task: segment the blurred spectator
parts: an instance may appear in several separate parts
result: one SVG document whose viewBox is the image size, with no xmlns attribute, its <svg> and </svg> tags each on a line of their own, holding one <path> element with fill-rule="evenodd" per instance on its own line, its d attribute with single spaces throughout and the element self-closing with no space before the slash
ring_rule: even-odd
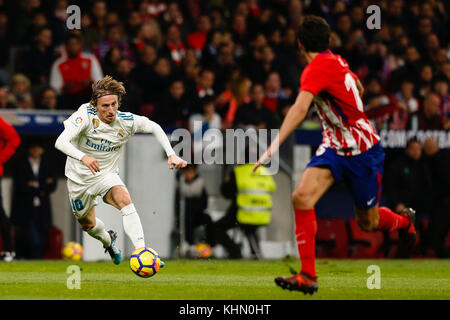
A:
<svg viewBox="0 0 450 320">
<path fill-rule="evenodd" d="M 202 15 L 199 19 L 197 26 L 197 31 L 189 33 L 186 39 L 186 42 L 189 47 L 194 49 L 196 53 L 197 57 L 200 57 L 206 42 L 207 36 L 211 29 L 211 24 L 210 19 L 207 15 Z"/>
<path fill-rule="evenodd" d="M 222 42 L 223 38 L 223 33 L 217 29 L 213 29 L 208 33 L 204 47 L 201 55 L 202 63 L 207 69 L 215 65 L 216 65 L 219 51 L 219 47 Z"/>
<path fill-rule="evenodd" d="M 276 186 L 272 176 L 261 174 L 265 167 L 261 167 L 254 173 L 252 174 L 253 164 L 248 163 L 244 164 L 236 165 L 230 173 L 226 175 L 221 185 L 221 192 L 224 197 L 232 201 L 224 216 L 213 224 L 213 228 L 216 242 L 222 245 L 226 250 L 230 259 L 237 259 L 242 257 L 241 249 L 239 245 L 234 242 L 227 233 L 229 229 L 239 226 L 244 232 L 249 242 L 252 255 L 256 258 L 261 258 L 261 254 L 259 246 L 259 239 L 257 233 L 258 227 L 268 225 L 271 219 L 272 194 L 275 190 Z M 249 150 L 249 159 L 251 159 L 252 150 Z"/>
<path fill-rule="evenodd" d="M 270 46 L 266 45 L 260 49 L 259 48 L 260 54 L 259 60 L 252 60 L 248 74 L 253 83 L 264 83 L 265 79 L 268 77 L 269 73 L 278 71 L 279 69 L 275 62 L 275 55 L 274 51 Z"/>
<path fill-rule="evenodd" d="M 215 76 L 213 72 L 211 70 L 205 69 L 200 72 L 200 76 L 198 80 L 196 91 L 199 98 L 203 98 L 206 96 L 214 96 L 215 94 L 213 87 L 214 87 Z"/>
<path fill-rule="evenodd" d="M 204 97 L 201 101 L 202 110 L 202 114 L 193 114 L 190 118 L 189 122 L 190 122 L 189 128 L 192 133 L 194 133 L 194 122 L 199 122 L 201 123 L 200 127 L 204 130 L 206 130 L 210 128 L 219 129 L 221 128 L 221 119 L 219 115 L 215 111 L 215 102 L 213 97 Z"/>
<path fill-rule="evenodd" d="M 134 11 L 129 12 L 126 25 L 125 26 L 125 32 L 129 38 L 130 39 L 132 39 L 136 37 L 141 26 L 143 22 L 143 19 L 140 14 L 139 11 L 134 10 Z"/>
<path fill-rule="evenodd" d="M 214 241 L 214 235 L 212 232 L 211 227 L 212 221 L 210 216 L 205 212 L 208 204 L 208 198 L 204 179 L 199 174 L 195 165 L 191 164 L 181 170 L 182 177 L 180 180 L 180 184 L 176 194 L 177 202 L 184 201 L 184 224 L 185 228 L 184 233 L 185 239 L 189 245 L 193 245 L 197 243 L 203 243 L 212 244 Z M 198 237 L 198 228 L 204 226 L 204 234 Z M 178 222 L 177 224 L 180 225 L 180 219 L 181 215 L 179 211 L 177 218 Z"/>
<path fill-rule="evenodd" d="M 185 28 L 184 18 L 182 13 L 177 2 L 173 1 L 168 4 L 167 9 L 159 15 L 158 20 L 160 25 L 163 30 L 167 30 L 169 27 L 174 25 L 178 27 L 179 30 L 183 29 L 182 33 L 184 37 L 186 32 L 185 32 L 184 28 Z"/>
<path fill-rule="evenodd" d="M 450 257 L 448 250 L 445 247 L 445 239 L 450 229 L 450 172 L 448 164 L 450 160 L 447 153 L 439 148 L 438 142 L 434 138 L 430 138 L 424 141 L 423 152 L 423 159 L 430 179 L 431 189 L 431 195 L 433 204 L 429 227 L 427 234 L 428 243 L 433 249 L 438 258 L 446 258 Z"/>
<path fill-rule="evenodd" d="M 167 30 L 166 36 L 166 40 L 162 48 L 162 54 L 167 57 L 171 59 L 171 60 L 176 66 L 180 65 L 182 61 L 185 54 L 186 50 L 185 46 L 181 39 L 181 34 L 177 25 L 173 24 Z"/>
<path fill-rule="evenodd" d="M 84 41 L 85 46 L 91 50 L 96 49 L 98 44 L 101 42 L 105 35 L 106 31 L 106 20 L 108 11 L 106 1 L 102 0 L 95 0 L 92 5 L 90 14 L 88 13 L 86 14 L 82 13 L 82 24 L 85 24 L 82 28 L 83 35 Z"/>
<path fill-rule="evenodd" d="M 413 96 L 414 88 L 414 82 L 409 79 L 404 79 L 401 84 L 400 91 L 395 94 L 394 99 L 395 107 L 392 111 L 390 117 L 389 129 L 394 130 L 404 130 L 407 128 L 408 122 L 410 115 L 418 111 L 419 107 L 419 103 L 417 99 Z"/>
<path fill-rule="evenodd" d="M 441 102 L 439 95 L 434 92 L 430 91 L 426 96 L 422 107 L 416 113 L 411 116 L 409 127 L 413 130 L 439 130 L 443 129 L 441 119 L 439 113 L 439 109 Z"/>
<path fill-rule="evenodd" d="M 405 79 L 401 82 L 400 89 L 395 95 L 396 100 L 399 104 L 401 103 L 405 105 L 404 109 L 410 114 L 417 112 L 419 108 L 419 101 L 415 98 L 413 94 L 414 90 L 414 83 L 412 79 Z"/>
<path fill-rule="evenodd" d="M 11 157 L 15 152 L 21 141 L 21 140 L 15 129 L 8 123 L 0 117 L 0 191 L 0 232 L 3 242 L 3 251 L 0 255 L 0 259 L 6 262 L 11 262 L 15 255 L 12 242 L 10 222 L 3 207 L 2 188 L 1 178 L 3 177 L 4 171 L 4 165 Z"/>
<path fill-rule="evenodd" d="M 8 74 L 6 68 L 9 63 L 9 50 L 11 45 L 13 41 L 13 33 L 11 30 L 9 22 L 8 15 L 4 8 L 0 8 L 0 86 L 8 84 Z"/>
<path fill-rule="evenodd" d="M 422 153 L 422 146 L 420 142 L 414 138 L 408 141 L 404 154 L 393 161 L 393 162 L 387 169 L 385 189 L 388 197 L 393 208 L 396 212 L 400 212 L 407 207 L 411 207 L 415 209 L 420 217 L 424 214 L 430 212 L 430 198 L 427 197 L 429 189 L 428 181 L 423 163 L 420 161 Z"/>
<path fill-rule="evenodd" d="M 140 51 L 141 52 L 145 45 L 151 45 L 157 48 L 161 48 L 163 41 L 163 37 L 159 26 L 155 20 L 151 20 L 140 25 L 140 26 L 136 36 L 133 41 L 133 44 L 135 48 L 135 52 L 136 56 Z"/>
<path fill-rule="evenodd" d="M 10 103 L 15 104 L 17 108 L 24 109 L 33 109 L 34 105 L 33 98 L 31 94 L 31 83 L 29 79 L 24 75 L 19 73 L 13 76 L 11 82 L 11 88 L 9 93 L 8 100 Z"/>
<path fill-rule="evenodd" d="M 45 12 L 39 9 L 35 9 L 30 15 L 31 21 L 28 32 L 25 36 L 24 42 L 29 43 L 33 42 L 34 41 L 37 34 L 42 28 L 48 26 L 48 20 L 46 15 Z"/>
<path fill-rule="evenodd" d="M 431 89 L 431 87 L 433 76 L 433 70 L 431 65 L 429 64 L 423 64 L 420 69 L 419 75 L 419 79 L 417 83 L 415 95 L 420 98 L 423 99 Z"/>
<path fill-rule="evenodd" d="M 132 112 L 139 115 L 141 102 L 139 92 L 139 87 L 136 81 L 132 72 L 133 67 L 134 63 L 127 59 L 123 58 L 117 63 L 116 68 L 112 76 L 118 81 L 123 82 L 127 94 L 123 96 L 122 101 L 120 107 L 122 111 Z"/>
<path fill-rule="evenodd" d="M 247 46 L 249 38 L 248 37 L 249 35 L 247 31 L 247 22 L 246 18 L 244 15 L 240 14 L 241 15 L 235 15 L 233 16 L 231 25 L 233 37 L 233 41 L 234 41 L 236 45 L 236 49 L 240 51 L 237 54 L 239 55 L 243 53 Z"/>
<path fill-rule="evenodd" d="M 145 0 L 141 2 L 140 7 L 140 12 L 146 21 L 157 18 L 160 15 L 164 13 L 167 9 L 167 5 L 164 1 L 152 0 Z"/>
<path fill-rule="evenodd" d="M 50 194 L 56 190 L 56 178 L 52 166 L 44 156 L 44 149 L 39 141 L 32 141 L 27 148 L 28 152 L 27 156 L 20 159 L 16 167 L 14 178 L 15 191 L 11 217 L 11 221 L 15 228 L 15 239 L 17 256 L 21 258 L 34 259 L 42 259 L 47 243 L 47 234 L 52 225 L 52 218 L 50 198 Z"/>
<path fill-rule="evenodd" d="M 153 65 L 149 65 L 145 63 L 140 64 L 136 69 L 136 78 L 140 87 L 142 94 L 143 103 L 149 103 L 154 104 L 158 102 L 161 98 L 163 93 L 166 91 L 170 84 L 171 79 L 170 77 L 171 73 L 171 69 L 170 62 L 165 58 L 158 58 Z M 146 66 L 142 69 L 143 64 Z"/>
<path fill-rule="evenodd" d="M 58 96 L 56 90 L 50 87 L 46 87 L 41 91 L 39 99 L 37 105 L 37 109 L 51 110 L 55 110 L 58 109 Z"/>
<path fill-rule="evenodd" d="M 270 72 L 265 81 L 265 87 L 264 85 L 265 93 L 264 103 L 272 112 L 276 112 L 278 107 L 283 104 L 283 100 L 289 99 L 289 93 L 282 89 L 281 84 L 281 80 L 280 76 L 278 72 Z"/>
<path fill-rule="evenodd" d="M 57 46 L 63 43 L 66 36 L 67 28 L 66 23 L 68 16 L 67 12 L 67 8 L 69 4 L 67 0 L 57 0 L 53 10 L 52 14 L 49 19 L 49 25 L 52 30 L 53 41 L 52 41 L 55 46 Z"/>
<path fill-rule="evenodd" d="M 18 107 L 13 103 L 8 100 L 8 91 L 6 88 L 2 87 L 0 87 L 0 109 L 13 109 Z"/>
<path fill-rule="evenodd" d="M 220 94 L 218 98 L 218 113 L 223 119 L 225 129 L 226 128 L 231 128 L 234 121 L 235 115 L 240 105 L 244 103 L 248 103 L 250 100 L 250 91 L 252 83 L 250 79 L 243 77 L 237 72 L 227 84 L 227 89 Z"/>
<path fill-rule="evenodd" d="M 44 85 L 48 83 L 51 66 L 56 58 L 52 43 L 52 32 L 50 28 L 46 27 L 43 27 L 37 31 L 34 42 L 29 51 L 27 51 L 24 57 L 24 62 L 21 71 L 29 77 L 33 85 Z"/>
<path fill-rule="evenodd" d="M 69 34 L 66 39 L 65 44 L 65 49 L 68 56 L 63 56 L 55 61 L 52 67 L 49 84 L 60 94 L 62 99 L 61 103 L 64 109 L 75 109 L 90 99 L 91 87 L 91 83 L 99 80 L 103 78 L 103 74 L 97 59 L 91 54 L 82 52 L 82 40 L 80 36 L 73 34 Z"/>
<path fill-rule="evenodd" d="M 449 82 L 445 76 L 436 77 L 433 81 L 432 90 L 438 94 L 441 100 L 441 103 L 439 107 L 440 118 L 441 118 L 443 125 L 443 129 L 447 130 L 450 129 L 450 99 Z"/>
<path fill-rule="evenodd" d="M 396 91 L 399 89 L 399 85 L 403 79 L 417 79 L 419 75 L 419 66 L 418 64 L 421 58 L 421 57 L 416 47 L 410 44 L 405 50 L 403 57 L 404 65 L 400 67 L 395 70 L 390 74 L 389 87 L 391 91 Z"/>
<path fill-rule="evenodd" d="M 123 40 L 123 32 L 121 24 L 112 24 L 107 26 L 106 33 L 106 38 L 98 44 L 97 52 L 100 60 L 103 61 L 106 54 L 111 48 L 117 48 L 120 50 L 122 57 L 126 58 L 134 62 L 134 57 L 132 52 L 127 42 Z"/>
<path fill-rule="evenodd" d="M 161 100 L 157 105 L 156 110 L 156 114 L 157 120 L 161 125 L 183 127 L 187 127 L 187 122 L 192 108 L 190 100 L 185 94 L 184 82 L 180 79 L 173 79 L 170 84 L 169 88 L 169 92 L 164 95 Z"/>
<path fill-rule="evenodd" d="M 115 71 L 120 60 L 123 58 L 120 49 L 116 47 L 112 47 L 106 54 L 103 61 L 103 71 L 105 75 L 110 75 L 114 74 Z"/>
<path fill-rule="evenodd" d="M 270 129 L 278 127 L 275 117 L 274 113 L 265 106 L 264 101 L 264 97 L 265 95 L 263 86 L 260 84 L 253 84 L 251 91 L 251 98 L 250 102 L 239 107 L 236 113 L 234 123 L 234 127 L 240 126 L 257 128 L 258 129 Z"/>
</svg>

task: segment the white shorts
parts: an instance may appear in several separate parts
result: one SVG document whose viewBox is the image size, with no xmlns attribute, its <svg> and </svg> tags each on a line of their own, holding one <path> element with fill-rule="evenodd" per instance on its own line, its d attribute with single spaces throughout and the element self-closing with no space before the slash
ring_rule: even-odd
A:
<svg viewBox="0 0 450 320">
<path fill-rule="evenodd" d="M 98 181 L 90 184 L 79 184 L 67 178 L 67 185 L 69 194 L 69 198 L 74 216 L 78 219 L 83 219 L 92 207 L 98 205 L 97 197 L 101 195 L 102 199 L 113 186 L 125 186 L 118 173 L 108 173 Z"/>
</svg>

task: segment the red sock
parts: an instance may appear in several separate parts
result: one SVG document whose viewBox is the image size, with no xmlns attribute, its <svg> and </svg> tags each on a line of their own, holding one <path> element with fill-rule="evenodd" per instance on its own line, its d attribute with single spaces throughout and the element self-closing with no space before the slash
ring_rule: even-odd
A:
<svg viewBox="0 0 450 320">
<path fill-rule="evenodd" d="M 315 268 L 315 236 L 317 232 L 317 223 L 314 209 L 309 209 L 305 210 L 301 209 L 295 209 L 295 217 L 296 229 L 295 229 L 297 244 L 301 262 L 302 267 L 301 271 L 313 277 L 316 277 Z"/>
<path fill-rule="evenodd" d="M 379 207 L 378 209 L 379 217 L 379 221 L 378 230 L 384 230 L 393 231 L 395 230 L 407 228 L 409 224 L 409 219 L 396 213 L 395 213 L 388 208 L 386 207 Z"/>
</svg>

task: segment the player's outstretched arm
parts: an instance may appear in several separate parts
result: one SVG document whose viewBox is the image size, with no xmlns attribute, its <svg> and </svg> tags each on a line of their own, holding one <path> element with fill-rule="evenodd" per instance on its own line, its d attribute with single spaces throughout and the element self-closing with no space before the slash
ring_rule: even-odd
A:
<svg viewBox="0 0 450 320">
<path fill-rule="evenodd" d="M 273 154 L 277 152 L 280 146 L 286 139 L 298 126 L 302 122 L 306 116 L 308 109 L 314 98 L 314 94 L 308 91 L 303 90 L 299 93 L 295 102 L 289 110 L 281 126 L 278 134 L 272 143 L 268 148 L 261 156 L 258 160 L 253 169 L 254 173 L 258 167 L 269 159 Z"/>
<path fill-rule="evenodd" d="M 182 168 L 187 166 L 187 162 L 176 155 L 175 152 L 171 146 L 170 142 L 160 125 L 155 122 L 150 120 L 146 117 L 140 116 L 135 116 L 136 132 L 147 133 L 151 133 L 155 136 L 157 140 L 164 149 L 168 158 L 168 165 L 170 169 Z"/>
</svg>

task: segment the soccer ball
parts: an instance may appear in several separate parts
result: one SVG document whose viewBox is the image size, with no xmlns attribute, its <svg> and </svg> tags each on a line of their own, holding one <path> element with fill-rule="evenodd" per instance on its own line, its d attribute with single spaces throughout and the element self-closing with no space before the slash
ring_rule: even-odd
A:
<svg viewBox="0 0 450 320">
<path fill-rule="evenodd" d="M 148 247 L 145 247 L 134 250 L 130 258 L 130 267 L 133 272 L 137 275 L 141 277 L 146 278 L 150 277 L 156 274 L 161 266 L 161 262 L 160 258 L 158 254 L 154 249 Z"/>
<path fill-rule="evenodd" d="M 207 259 L 205 258 L 210 258 L 212 254 L 212 251 L 211 246 L 205 243 L 198 243 L 196 246 L 197 257 Z"/>
<path fill-rule="evenodd" d="M 62 252 L 63 259 L 67 261 L 80 261 L 82 258 L 83 252 L 83 248 L 80 244 L 73 241 L 69 241 L 63 249 Z"/>
</svg>

